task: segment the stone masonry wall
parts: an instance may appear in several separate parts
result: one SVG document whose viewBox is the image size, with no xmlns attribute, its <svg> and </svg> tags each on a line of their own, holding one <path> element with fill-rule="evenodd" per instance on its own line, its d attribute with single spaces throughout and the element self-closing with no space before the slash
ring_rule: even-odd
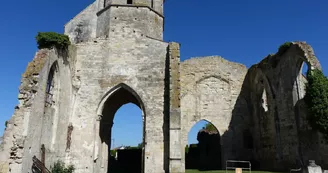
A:
<svg viewBox="0 0 328 173">
<path fill-rule="evenodd" d="M 70 69 L 69 63 L 66 52 L 54 49 L 48 50 L 44 49 L 47 54 L 43 67 L 39 69 L 38 82 L 33 103 L 30 108 L 26 131 L 26 139 L 24 145 L 24 158 L 22 165 L 22 170 L 30 170 L 32 163 L 32 157 L 35 156 L 41 160 L 41 152 L 40 154 L 41 145 L 44 144 L 46 150 L 45 154 L 46 160 L 46 165 L 49 169 L 53 163 L 59 159 L 65 161 L 65 152 L 67 129 L 69 122 L 69 116 L 71 111 L 70 107 L 71 103 L 72 89 Z M 53 96 L 53 100 L 55 104 L 55 107 L 49 108 L 46 107 L 46 89 L 50 71 L 56 65 L 56 88 L 57 92 Z M 51 110 L 50 112 L 46 110 Z M 44 122 L 48 121 L 48 123 Z"/>
<path fill-rule="evenodd" d="M 132 28 L 136 31 L 138 30 L 145 35 L 154 38 L 161 40 L 163 39 L 163 23 L 164 21 L 163 16 L 158 15 L 157 13 L 145 6 L 136 7 L 132 5 L 128 6 L 115 5 L 109 6 L 102 10 L 97 14 L 98 16 L 97 37 L 108 37 L 109 32 L 113 32 L 121 28 Z"/>
<path fill-rule="evenodd" d="M 30 170 L 32 157 L 35 155 L 40 159 L 40 142 L 42 131 L 43 110 L 45 103 L 45 90 L 48 76 L 48 72 L 51 66 L 51 64 L 59 59 L 60 55 L 56 50 L 52 49 L 52 50 L 43 49 L 38 51 L 32 62 L 28 64 L 28 66 L 22 77 L 21 85 L 19 89 L 20 93 L 18 97 L 19 101 L 19 105 L 15 107 L 15 112 L 13 116 L 6 124 L 6 129 L 4 135 L 4 141 L 2 144 L 0 155 L 2 172 L 20 173 L 23 170 Z M 64 83 L 70 80 L 61 76 L 62 84 L 66 91 L 61 93 L 69 97 L 70 96 L 66 92 L 71 88 Z M 60 123 L 54 122 L 46 129 L 51 129 L 55 131 L 60 130 Z M 48 163 L 54 163 L 51 159 L 52 154 L 46 153 Z M 66 112 L 65 105 L 57 112 L 61 113 Z M 56 141 L 50 136 L 43 140 L 50 141 Z M 64 63 L 64 58 L 58 60 L 60 69 L 62 66 L 60 62 Z M 61 97 L 61 103 L 68 105 L 64 98 Z M 70 74 L 63 69 L 62 69 L 63 74 Z M 61 120 L 65 121 L 64 114 Z M 58 140 L 58 143 L 65 142 L 61 140 Z M 64 133 L 58 133 L 58 137 Z M 54 147 L 51 151 L 57 151 Z"/>
<path fill-rule="evenodd" d="M 306 107 L 303 100 L 305 93 L 305 84 L 306 80 L 302 74 L 301 66 L 305 63 L 312 69 L 316 68 L 321 69 L 320 64 L 314 55 L 312 48 L 304 42 L 294 42 L 290 48 L 285 52 L 275 54 L 269 56 L 256 65 L 250 68 L 246 82 L 248 81 L 249 94 L 249 101 L 252 105 L 253 129 L 256 158 L 260 163 L 262 168 L 274 170 L 285 170 L 296 164 L 296 160 L 301 160 L 305 166 L 310 158 L 316 160 L 317 164 L 325 165 L 327 164 L 323 157 L 324 150 L 319 150 L 320 146 L 324 146 L 321 142 L 320 137 L 310 129 L 306 120 Z"/>
<path fill-rule="evenodd" d="M 97 16 L 96 14 L 98 11 L 98 2 L 96 1 L 90 5 L 71 20 L 65 25 L 65 34 L 69 36 L 72 43 L 77 43 L 91 40 L 96 37 L 97 20 Z"/>
<path fill-rule="evenodd" d="M 159 173 L 164 172 L 164 141 L 163 134 L 168 132 L 163 132 L 164 116 L 164 86 L 165 64 L 167 53 L 167 43 L 147 38 L 138 32 L 125 28 L 126 29 L 117 30 L 107 39 L 98 39 L 93 42 L 89 42 L 81 43 L 76 45 L 76 63 L 75 76 L 79 78 L 79 85 L 74 103 L 72 121 L 73 128 L 71 149 L 68 157 L 71 163 L 75 165 L 77 173 L 103 172 L 108 171 L 101 169 L 99 162 L 102 162 L 98 148 L 102 146 L 97 142 L 100 135 L 97 132 L 97 109 L 99 109 L 99 104 L 107 93 L 116 86 L 123 83 L 133 89 L 139 96 L 144 106 L 145 122 L 146 126 L 145 133 L 145 172 L 150 173 Z"/>
<path fill-rule="evenodd" d="M 10 171 L 11 172 L 20 172 L 22 167 L 24 144 L 26 138 L 27 132 L 27 126 L 30 113 L 30 108 L 35 96 L 38 86 L 39 71 L 43 68 L 45 62 L 48 55 L 47 51 L 43 50 L 37 52 L 32 62 L 28 64 L 26 71 L 22 76 L 21 84 L 19 88 L 19 96 L 18 94 L 19 105 L 16 106 L 14 114 L 9 121 L 6 121 L 6 128 L 3 137 L 3 142 L 0 146 L 0 172 L 6 173 Z"/>
<path fill-rule="evenodd" d="M 247 113 L 247 108 L 246 104 L 240 96 L 243 82 L 247 71 L 246 67 L 240 64 L 230 62 L 220 57 L 214 57 L 194 58 L 182 62 L 180 67 L 181 71 L 181 130 L 182 146 L 187 146 L 188 134 L 193 125 L 202 120 L 205 120 L 210 122 L 217 128 L 221 136 L 222 163 L 227 159 L 233 159 L 239 156 L 238 154 L 244 153 L 243 148 L 239 148 L 242 138 L 241 134 L 242 130 L 249 127 L 248 121 L 249 117 Z"/>
</svg>

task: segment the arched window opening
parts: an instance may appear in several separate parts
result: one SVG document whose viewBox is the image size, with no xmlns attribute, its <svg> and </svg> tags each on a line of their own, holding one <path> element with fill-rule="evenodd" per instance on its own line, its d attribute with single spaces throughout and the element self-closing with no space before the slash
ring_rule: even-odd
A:
<svg viewBox="0 0 328 173">
<path fill-rule="evenodd" d="M 306 78 L 307 78 L 307 75 L 309 68 L 307 63 L 303 62 L 302 66 L 300 71 L 301 71 L 303 77 Z"/>
<path fill-rule="evenodd" d="M 307 63 L 303 61 L 299 64 L 297 74 L 298 75 L 294 82 L 294 86 L 293 94 L 294 100 L 294 104 L 295 106 L 299 99 L 300 100 L 304 98 L 306 91 L 307 76 L 308 70 L 309 72 L 309 67 Z"/>
<path fill-rule="evenodd" d="M 55 102 L 54 95 L 55 97 L 56 90 L 59 89 L 55 86 L 57 86 L 57 67 L 56 62 L 51 68 L 49 74 L 46 87 L 46 95 L 45 106 L 47 107 L 51 107 Z"/>
<path fill-rule="evenodd" d="M 56 142 L 57 129 L 58 119 L 58 104 L 57 104 L 59 97 L 59 82 L 58 65 L 55 61 L 49 70 L 45 91 L 44 110 L 42 120 L 42 124 L 41 129 L 42 127 L 41 140 L 41 144 L 43 144 L 45 148 L 45 152 L 53 150 Z"/>
<path fill-rule="evenodd" d="M 265 89 L 264 88 L 262 95 L 262 107 L 266 113 L 267 111 L 268 113 L 269 107 L 268 106 L 268 102 L 267 93 Z"/>
<path fill-rule="evenodd" d="M 140 100 L 127 86 L 123 85 L 109 96 L 103 107 L 102 116 L 100 123 L 100 133 L 99 133 L 102 144 L 102 150 L 100 151 L 102 156 L 101 167 L 107 168 L 108 172 L 143 172 L 144 152 L 144 125 L 142 105 L 141 106 Z"/>
<path fill-rule="evenodd" d="M 133 4 L 133 0 L 127 0 L 127 4 Z"/>
<path fill-rule="evenodd" d="M 201 171 L 208 170 L 221 170 L 221 148 L 220 135 L 216 127 L 211 123 L 207 121 L 203 120 L 193 126 L 190 131 L 188 137 L 188 145 L 186 146 L 185 161 L 186 169 L 197 169 Z"/>
</svg>

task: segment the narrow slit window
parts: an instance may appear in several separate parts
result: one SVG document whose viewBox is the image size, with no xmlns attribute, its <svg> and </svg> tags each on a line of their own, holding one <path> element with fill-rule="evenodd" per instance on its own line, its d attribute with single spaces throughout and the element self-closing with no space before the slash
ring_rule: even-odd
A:
<svg viewBox="0 0 328 173">
<path fill-rule="evenodd" d="M 132 4 L 133 2 L 133 0 L 127 0 L 127 4 Z"/>
<path fill-rule="evenodd" d="M 151 8 L 154 8 L 154 0 L 151 0 Z"/>
</svg>

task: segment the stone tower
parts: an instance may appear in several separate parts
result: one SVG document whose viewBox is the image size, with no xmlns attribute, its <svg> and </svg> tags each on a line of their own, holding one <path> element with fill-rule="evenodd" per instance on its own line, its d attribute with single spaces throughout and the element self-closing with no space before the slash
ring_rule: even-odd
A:
<svg viewBox="0 0 328 173">
<path fill-rule="evenodd" d="M 105 38 L 122 31 L 123 30 L 128 30 L 141 33 L 146 36 L 152 38 L 159 40 L 163 39 L 164 20 L 163 11 L 163 0 L 97 0 L 79 14 L 71 21 L 65 25 L 65 33 L 68 34 L 73 42 L 77 43 L 100 37 Z"/>
<path fill-rule="evenodd" d="M 163 39 L 163 24 L 164 20 L 163 13 L 163 0 L 99 0 L 99 5 L 98 3 L 99 11 L 97 14 L 98 18 L 97 23 L 97 37 L 108 36 L 115 32 L 115 30 L 118 30 L 122 28 L 129 28 L 134 30 L 138 30 L 142 33 L 150 37 L 155 38 L 161 40 Z"/>
</svg>

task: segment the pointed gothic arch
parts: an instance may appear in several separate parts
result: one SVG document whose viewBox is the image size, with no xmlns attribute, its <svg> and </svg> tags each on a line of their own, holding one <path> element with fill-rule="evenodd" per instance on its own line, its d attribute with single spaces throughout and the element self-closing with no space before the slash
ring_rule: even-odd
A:
<svg viewBox="0 0 328 173">
<path fill-rule="evenodd" d="M 198 144 L 192 144 L 188 145 L 188 150 L 186 147 L 185 158 L 185 163 L 186 169 L 197 169 L 201 171 L 210 170 L 218 170 L 222 169 L 223 154 L 222 149 L 222 142 L 220 133 L 217 127 L 211 122 L 206 119 L 202 119 L 192 124 L 192 127 L 188 128 L 188 140 L 191 138 L 190 134 L 192 130 L 198 130 L 192 128 L 197 127 L 198 129 L 200 124 L 203 127 L 197 133 L 197 137 Z"/>
<path fill-rule="evenodd" d="M 59 93 L 58 95 L 60 81 L 59 80 L 59 70 L 58 63 L 56 60 L 51 66 L 49 70 L 46 86 L 46 88 L 45 95 L 46 93 L 45 102 L 45 107 L 50 107 L 55 105 L 56 104 L 57 104 Z"/>
<path fill-rule="evenodd" d="M 45 84 L 44 107 L 43 115 L 42 120 L 41 135 L 41 139 L 40 143 L 45 146 L 46 149 L 52 151 L 56 142 L 57 130 L 59 115 L 58 116 L 59 105 L 58 101 L 59 103 L 60 92 L 59 94 L 60 88 L 60 84 L 59 69 L 58 62 L 54 61 L 51 65 L 48 72 L 47 76 L 47 80 Z"/>
<path fill-rule="evenodd" d="M 95 155 L 94 157 L 96 169 L 100 172 L 105 172 L 110 171 L 112 167 L 111 165 L 109 152 L 112 140 L 111 141 L 112 129 L 114 122 L 114 118 L 117 111 L 120 107 L 131 102 L 140 108 L 142 113 L 143 129 L 143 144 L 141 158 L 141 170 L 143 173 L 144 163 L 144 159 L 145 155 L 144 153 L 146 145 L 145 144 L 145 110 L 144 105 L 140 97 L 137 92 L 127 85 L 123 83 L 121 83 L 109 90 L 102 98 L 98 106 L 97 113 L 98 117 L 96 125 L 96 129 L 95 134 L 96 138 L 95 151 Z"/>
</svg>

